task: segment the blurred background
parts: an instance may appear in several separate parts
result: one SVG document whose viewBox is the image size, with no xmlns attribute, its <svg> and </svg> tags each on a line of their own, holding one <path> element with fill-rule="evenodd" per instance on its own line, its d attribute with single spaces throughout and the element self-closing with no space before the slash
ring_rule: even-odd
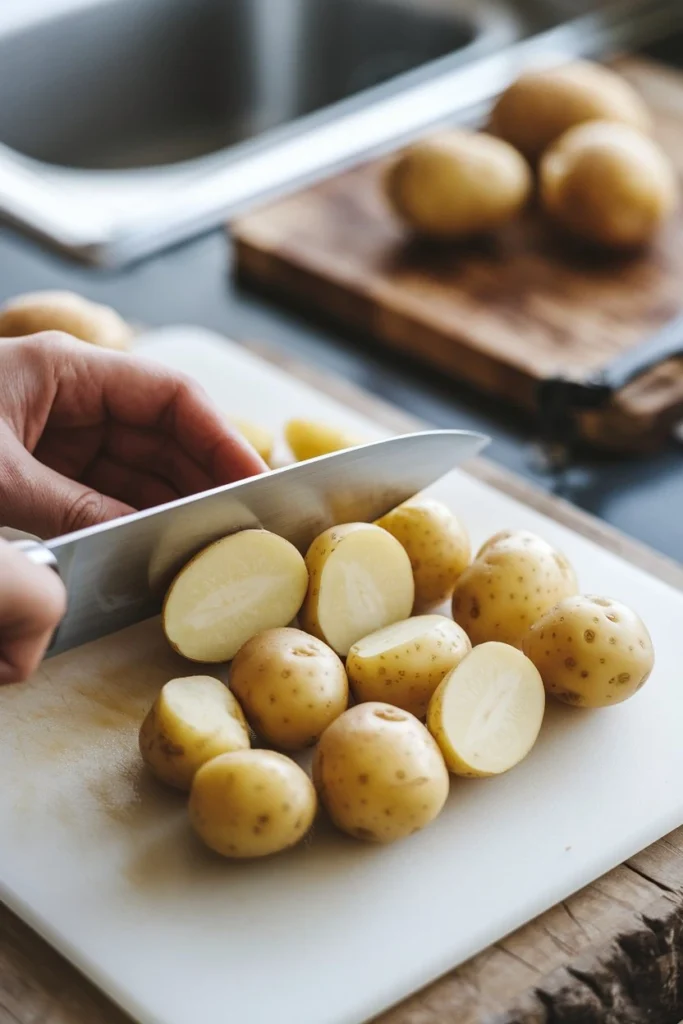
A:
<svg viewBox="0 0 683 1024">
<path fill-rule="evenodd" d="M 478 428 L 492 435 L 491 458 L 674 557 L 683 558 L 683 479 L 679 421 L 683 414 L 681 366 L 667 363 L 667 402 L 651 438 L 639 419 L 624 444 L 595 444 L 585 436 L 560 474 L 538 458 L 539 423 L 528 401 L 485 385 L 492 374 L 458 373 L 418 339 L 402 346 L 371 322 L 327 308 L 313 289 L 283 287 L 282 256 L 277 280 L 255 267 L 262 222 L 249 218 L 301 193 L 301 223 L 333 195 L 343 195 L 352 229 L 299 241 L 291 261 L 311 258 L 310 280 L 331 280 L 323 255 L 339 245 L 339 263 L 376 243 L 383 253 L 372 271 L 385 280 L 388 250 L 409 257 L 410 276 L 462 299 L 442 320 L 443 345 L 464 340 L 486 349 L 488 327 L 481 316 L 468 335 L 460 316 L 472 282 L 496 266 L 513 292 L 521 286 L 505 269 L 534 240 L 524 285 L 532 293 L 551 271 L 579 296 L 565 315 L 571 337 L 595 328 L 597 353 L 618 320 L 629 349 L 676 320 L 683 308 L 681 219 L 674 218 L 653 248 L 629 261 L 578 256 L 568 245 L 537 242 L 534 225 L 501 236 L 494 247 L 411 250 L 389 210 L 377 205 L 372 175 L 355 171 L 444 126 L 481 126 L 498 94 L 521 72 L 579 58 L 627 61 L 624 72 L 655 111 L 656 135 L 676 166 L 683 135 L 683 4 L 677 0 L 182 0 L 2 0 L 0 15 L 0 300 L 37 289 L 66 289 L 114 307 L 136 326 L 197 323 L 239 340 L 267 342 L 275 351 L 360 385 L 432 424 Z M 620 279 L 627 294 L 652 292 L 645 313 L 614 297 Z M 544 304 L 528 300 L 514 330 L 528 338 L 534 335 L 531 310 Z M 590 296 L 593 327 L 581 318 L 582 296 Z M 477 302 L 500 307 L 500 298 L 477 295 Z M 349 305 L 365 272 L 361 261 Z M 516 364 L 512 337 L 508 365 Z"/>
</svg>

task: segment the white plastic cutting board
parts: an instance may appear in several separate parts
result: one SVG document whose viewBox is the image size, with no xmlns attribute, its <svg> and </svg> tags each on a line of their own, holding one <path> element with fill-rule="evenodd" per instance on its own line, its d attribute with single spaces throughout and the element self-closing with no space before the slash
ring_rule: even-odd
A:
<svg viewBox="0 0 683 1024">
<path fill-rule="evenodd" d="M 142 1024 L 358 1024 L 511 931 L 683 822 L 683 595 L 552 521 L 463 474 L 455 472 L 432 490 L 466 518 L 476 544 L 503 527 L 530 528 L 564 549 L 576 566 L 584 590 L 617 596 L 638 610 L 651 628 L 658 662 L 651 681 L 630 703 L 594 714 L 551 705 L 537 746 L 522 766 L 496 781 L 454 781 L 446 810 L 429 829 L 391 847 L 376 849 L 321 829 L 308 844 L 266 862 L 226 863 L 202 851 L 189 835 L 181 796 L 163 791 L 141 771 L 135 744 L 138 725 L 158 686 L 174 673 L 195 671 L 168 651 L 155 621 L 48 662 L 29 684 L 0 690 L 0 895 Z M 157 332 L 144 354 L 197 376 L 224 408 L 279 428 L 289 416 L 306 414 L 377 437 L 386 432 L 232 345 L 191 327 Z"/>
</svg>

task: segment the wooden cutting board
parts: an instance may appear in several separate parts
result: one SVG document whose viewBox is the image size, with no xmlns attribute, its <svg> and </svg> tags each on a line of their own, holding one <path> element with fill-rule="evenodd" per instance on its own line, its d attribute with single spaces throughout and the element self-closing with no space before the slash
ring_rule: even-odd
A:
<svg viewBox="0 0 683 1024">
<path fill-rule="evenodd" d="M 471 528 L 474 545 L 502 527 L 533 529 L 567 551 L 586 590 L 615 593 L 642 613 L 652 630 L 658 661 L 651 680 L 635 699 L 608 711 L 587 714 L 559 705 L 550 705 L 540 740 L 528 760 L 503 778 L 473 782 L 454 780 L 447 808 L 429 830 L 382 850 L 353 842 L 321 824 L 311 841 L 277 858 L 247 864 L 219 861 L 192 841 L 182 796 L 163 790 L 142 769 L 135 740 L 139 723 L 158 686 L 173 673 L 198 671 L 170 652 L 155 620 L 48 661 L 28 684 L 0 689 L 0 835 L 0 896 L 142 1024 L 265 1024 L 359 1024 L 560 901 L 683 821 L 680 664 L 683 657 L 683 594 L 626 561 L 611 551 L 571 528 L 564 506 L 547 498 L 553 519 L 467 473 L 456 472 L 437 484 L 432 492 L 461 513 Z M 146 356 L 194 375 L 231 413 L 260 418 L 279 433 L 286 418 L 305 413 L 373 438 L 392 431 L 203 330 L 179 327 L 153 333 Z M 578 930 L 579 949 L 599 932 L 601 890 L 614 893 L 625 951 L 653 944 L 645 964 L 627 973 L 614 1022 L 633 1024 L 621 1010 L 656 974 L 660 988 L 669 964 L 676 907 L 638 924 L 637 913 L 655 891 L 633 869 L 563 907 L 537 928 L 538 941 L 509 940 L 507 956 L 492 948 L 478 967 L 501 983 L 519 958 L 550 967 L 559 945 L 549 935 L 562 934 L 557 915 Z M 478 980 L 471 973 L 449 978 L 386 1017 L 387 1024 L 416 1024 L 423 1021 L 484 1022 L 486 1005 L 466 1002 Z M 46 1015 L 39 1005 L 27 1021 L 73 1022 L 82 1016 Z M 556 1021 L 606 1022 L 611 1018 L 584 1013 Z M 535 976 L 532 968 L 515 976 L 522 992 Z M 544 1022 L 542 1000 L 523 1020 Z M 576 983 L 569 1003 L 576 1007 L 583 983 Z M 0 976 L 0 1020 L 7 997 Z M 655 922 L 665 933 L 649 941 Z M 575 930 L 559 947 L 578 940 Z"/>
<path fill-rule="evenodd" d="M 538 380 L 560 373 L 583 373 L 599 369 L 612 357 L 640 343 L 683 309 L 683 208 L 650 250 L 632 258 L 591 254 L 558 238 L 535 209 L 491 239 L 459 246 L 416 244 L 392 215 L 383 198 L 381 185 L 386 161 L 378 161 L 346 173 L 243 217 L 232 225 L 237 251 L 237 271 L 244 279 L 374 337 L 479 388 L 526 409 L 533 409 Z M 610 447 L 638 450 L 660 442 L 683 413 L 683 363 L 671 361 L 628 386 L 605 413 L 584 415 L 582 427 L 585 437 Z M 643 61 L 622 61 L 618 67 L 645 97 L 653 112 L 656 134 L 683 178 L 683 75 Z"/>
</svg>

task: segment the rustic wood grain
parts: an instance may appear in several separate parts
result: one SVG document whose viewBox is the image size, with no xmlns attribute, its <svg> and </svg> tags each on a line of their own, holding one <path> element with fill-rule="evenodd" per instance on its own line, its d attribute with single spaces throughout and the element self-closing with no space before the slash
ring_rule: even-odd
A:
<svg viewBox="0 0 683 1024">
<path fill-rule="evenodd" d="M 377 1019 L 379 1024 L 677 1024 L 683 1017 L 683 827 Z M 0 903 L 0 1024 L 123 1024 L 128 1018 L 26 925 Z M 683 590 L 683 568 L 566 503 L 540 492 L 493 464 L 479 458 L 468 465 L 468 472 L 588 536 Z M 341 401 L 400 433 L 426 424 L 348 384 L 327 378 L 259 344 L 248 347 Z"/>
<path fill-rule="evenodd" d="M 641 342 L 683 309 L 683 208 L 649 251 L 629 257 L 591 253 L 559 237 L 535 209 L 491 238 L 460 245 L 434 245 L 413 241 L 387 208 L 381 189 L 386 161 L 377 161 L 336 177 L 243 217 L 233 224 L 238 274 L 248 281 L 377 338 L 487 392 L 532 410 L 539 380 L 559 373 L 583 373 L 598 369 L 613 356 Z M 641 450 L 662 441 L 683 411 L 683 364 L 673 360 L 627 386 L 606 411 L 583 416 L 584 436 L 607 447 Z M 619 65 L 651 104 L 657 136 L 683 178 L 683 75 L 643 61 L 627 60 Z"/>
</svg>

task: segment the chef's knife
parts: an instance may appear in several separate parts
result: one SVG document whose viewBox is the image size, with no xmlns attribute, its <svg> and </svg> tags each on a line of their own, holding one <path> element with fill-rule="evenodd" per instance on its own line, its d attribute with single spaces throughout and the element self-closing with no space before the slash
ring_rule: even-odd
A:
<svg viewBox="0 0 683 1024">
<path fill-rule="evenodd" d="M 45 542 L 18 542 L 31 558 L 58 570 L 68 594 L 68 610 L 54 637 L 50 655 L 66 650 L 123 628 L 158 613 L 165 588 L 177 570 L 207 543 L 244 528 L 263 528 L 283 536 L 304 551 L 317 534 L 328 527 L 343 522 L 373 520 L 426 487 L 471 456 L 478 454 L 489 440 L 481 434 L 455 430 L 439 430 L 388 439 L 303 462 L 77 532 Z"/>
</svg>

